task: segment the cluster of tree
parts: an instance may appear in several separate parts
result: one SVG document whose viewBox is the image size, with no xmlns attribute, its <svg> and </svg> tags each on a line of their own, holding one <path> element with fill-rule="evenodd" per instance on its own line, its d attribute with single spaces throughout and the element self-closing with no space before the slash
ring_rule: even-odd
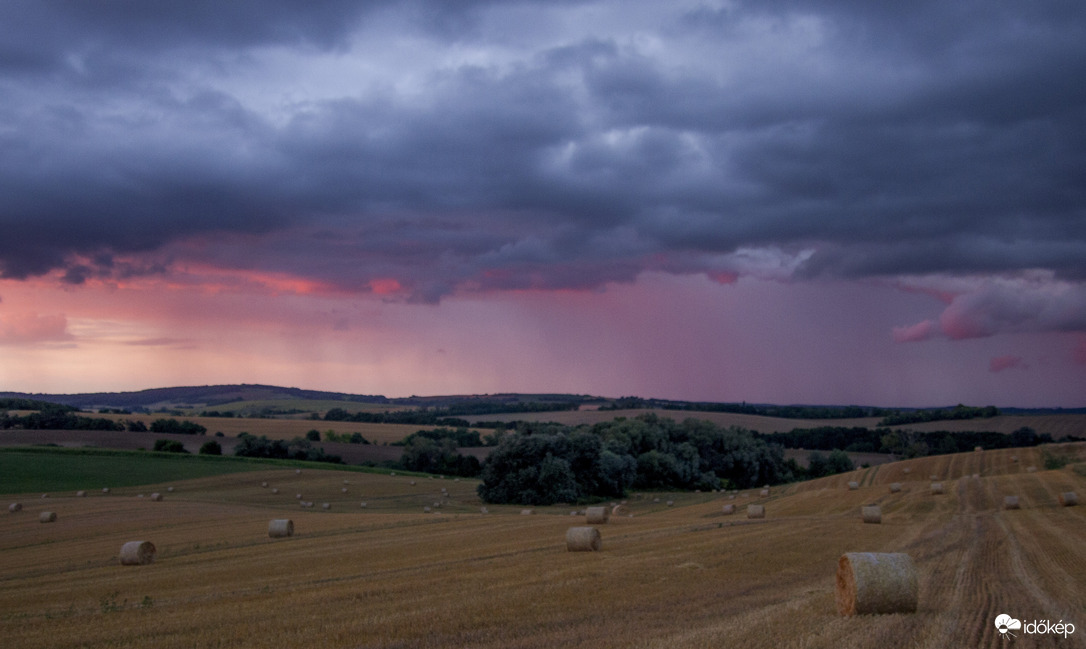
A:
<svg viewBox="0 0 1086 649">
<path fill-rule="evenodd" d="M 882 427 L 898 426 L 908 424 L 947 420 L 959 420 L 981 418 L 991 418 L 999 415 L 1000 411 L 995 406 L 977 407 L 970 407 L 959 404 L 951 409 L 926 409 L 910 411 L 898 411 L 887 414 L 880 421 L 878 425 Z"/>
<path fill-rule="evenodd" d="M 56 409 L 73 412 L 78 410 L 74 407 L 50 402 L 37 400 L 27 398 L 11 397 L 9 398 L 0 398 L 0 411 L 16 410 L 35 411 L 50 409 Z"/>
<path fill-rule="evenodd" d="M 243 432 L 238 435 L 238 441 L 234 452 L 236 456 L 264 458 L 292 459 L 321 462 L 338 463 L 344 463 L 340 456 L 325 453 L 322 448 L 314 447 L 310 440 L 300 437 L 296 437 L 288 442 L 283 440 L 270 440 L 265 436 L 256 437 L 248 433 Z"/>
<path fill-rule="evenodd" d="M 502 402 L 479 400 L 464 400 L 454 402 L 442 407 L 424 407 L 416 409 L 375 412 L 361 412 L 351 413 L 342 408 L 332 408 L 324 414 L 324 421 L 346 421 L 364 423 L 389 423 L 434 426 L 468 427 L 470 422 L 463 417 L 476 415 L 510 413 L 567 411 L 576 409 L 580 406 L 577 401 L 561 402 Z"/>
<path fill-rule="evenodd" d="M 826 456 L 817 451 L 812 452 L 809 457 L 807 470 L 805 470 L 806 478 L 811 479 L 851 471 L 856 467 L 845 451 L 838 449 L 832 451 Z"/>
<path fill-rule="evenodd" d="M 886 428 L 870 429 L 859 427 L 820 427 L 811 429 L 795 429 L 791 431 L 757 435 L 761 438 L 786 448 L 797 448 L 828 451 L 836 449 L 852 452 L 888 453 L 907 458 L 972 451 L 977 446 L 987 449 L 1035 446 L 1053 442 L 1050 434 L 1039 434 L 1031 428 L 1023 427 L 1008 435 L 996 432 L 953 432 L 943 431 L 927 432 L 896 430 Z M 1060 441 L 1077 441 L 1073 438 L 1065 438 Z"/>
<path fill-rule="evenodd" d="M 90 430 L 119 431 L 124 430 L 124 425 L 110 419 L 95 417 L 89 417 L 77 414 L 74 409 L 63 406 L 55 406 L 46 403 L 39 412 L 32 412 L 22 416 L 16 415 L 10 415 L 0 409 L 0 429 L 57 430 Z"/>
<path fill-rule="evenodd" d="M 374 412 L 360 412 L 352 413 L 342 408 L 337 407 L 327 411 L 323 417 L 324 421 L 341 421 L 363 423 L 387 423 L 438 426 L 468 426 L 468 421 L 447 416 L 440 410 L 405 410 Z"/>
<path fill-rule="evenodd" d="M 202 435 L 206 434 L 207 428 L 189 420 L 164 419 L 153 420 L 149 428 L 150 432 L 163 433 L 197 435 Z"/>
<path fill-rule="evenodd" d="M 233 418 L 237 416 L 235 412 L 231 411 L 206 410 L 201 412 L 199 416 L 203 417 L 222 418 Z"/>
<path fill-rule="evenodd" d="M 405 443 L 400 465 L 407 470 L 447 475 L 470 477 L 478 476 L 481 471 L 481 464 L 476 457 L 459 453 L 455 440 L 451 438 L 432 438 L 414 434 Z"/>
<path fill-rule="evenodd" d="M 162 439 L 155 440 L 155 442 L 152 450 L 157 452 L 180 453 L 189 453 L 185 449 L 182 443 L 174 440 Z"/>
<path fill-rule="evenodd" d="M 784 418 L 803 419 L 855 418 L 883 416 L 892 412 L 886 409 L 856 406 L 818 406 L 730 403 L 676 401 L 659 399 L 646 399 L 638 397 L 621 397 L 606 405 L 601 406 L 599 410 L 642 409 L 654 409 L 709 412 L 723 412 Z"/>
<path fill-rule="evenodd" d="M 464 427 L 453 428 L 445 427 L 440 427 L 429 430 L 420 430 L 410 435 L 402 441 L 394 443 L 398 445 L 407 445 L 420 438 L 436 441 L 451 440 L 455 447 L 476 447 L 497 445 L 497 438 L 489 435 L 485 438 L 481 437 L 479 433 Z"/>
<path fill-rule="evenodd" d="M 325 441 L 340 443 L 345 443 L 365 445 L 370 443 L 360 432 L 346 433 L 337 433 L 332 430 L 327 430 L 324 434 Z M 306 433 L 306 438 L 312 441 L 320 441 L 321 437 L 321 433 L 314 428 Z"/>
<path fill-rule="evenodd" d="M 554 424 L 522 424 L 516 432 L 505 436 L 483 466 L 479 494 L 485 501 L 541 505 L 597 498 L 620 497 L 630 488 L 713 489 L 724 487 L 747 488 L 760 484 L 785 482 L 794 479 L 799 469 L 795 462 L 785 462 L 782 448 L 755 437 L 751 432 L 737 427 L 722 428 L 708 421 L 688 419 L 680 423 L 650 413 L 633 419 L 622 418 L 588 427 L 571 428 Z"/>
</svg>

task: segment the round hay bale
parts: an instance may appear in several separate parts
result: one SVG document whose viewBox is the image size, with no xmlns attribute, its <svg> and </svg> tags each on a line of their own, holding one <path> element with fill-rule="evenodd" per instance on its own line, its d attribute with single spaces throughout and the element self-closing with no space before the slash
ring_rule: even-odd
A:
<svg viewBox="0 0 1086 649">
<path fill-rule="evenodd" d="M 483 514 L 488 514 L 489 512 L 487 507 L 481 507 L 480 509 L 480 513 Z"/>
<path fill-rule="evenodd" d="M 361 508 L 365 508 L 367 507 L 367 503 L 365 502 L 361 502 L 360 505 Z"/>
<path fill-rule="evenodd" d="M 932 482 L 930 489 L 932 495 L 941 495 L 945 494 L 944 485 L 940 482 Z"/>
<path fill-rule="evenodd" d="M 295 496 L 295 497 L 297 500 L 301 500 L 303 496 L 302 495 L 301 493 L 297 493 Z"/>
<path fill-rule="evenodd" d="M 934 482 L 939 480 L 939 476 L 935 474 L 933 474 L 930 476 L 930 480 Z"/>
<path fill-rule="evenodd" d="M 102 493 L 105 494 L 111 493 L 110 492 L 110 488 L 106 487 L 102 489 Z"/>
<path fill-rule="evenodd" d="M 1016 455 L 1012 455 L 1010 458 L 1013 463 L 1017 463 L 1019 460 L 1018 456 Z"/>
<path fill-rule="evenodd" d="M 762 497 L 766 497 L 770 496 L 770 491 L 768 488 L 764 488 L 760 491 L 759 495 Z"/>
<path fill-rule="evenodd" d="M 322 508 L 325 510 L 330 510 L 331 506 L 330 503 L 324 502 L 326 503 L 322 503 Z"/>
<path fill-rule="evenodd" d="M 86 496 L 86 492 L 84 490 L 80 490 L 76 492 L 76 497 L 84 497 Z"/>
<path fill-rule="evenodd" d="M 980 478 L 980 474 L 979 473 L 975 473 L 971 475 L 973 479 L 978 479 Z"/>
<path fill-rule="evenodd" d="M 600 533 L 595 527 L 572 527 L 567 530 L 566 537 L 566 541 L 567 551 L 571 552 L 586 551 L 600 551 L 602 542 Z"/>
<path fill-rule="evenodd" d="M 902 553 L 846 553 L 840 557 L 836 574 L 836 601 L 839 614 L 844 615 L 915 612 L 917 608 L 919 587 L 917 571 L 909 555 Z"/>
<path fill-rule="evenodd" d="M 900 492 L 902 488 L 902 484 L 896 482 L 889 485 L 889 489 L 890 493 L 896 493 Z"/>
<path fill-rule="evenodd" d="M 611 509 L 611 516 L 627 516 L 631 513 L 628 507 L 624 504 L 614 505 Z"/>
<path fill-rule="evenodd" d="M 294 525 L 292 519 L 274 519 L 269 522 L 268 535 L 272 538 L 281 538 L 293 536 L 294 532 Z"/>
<path fill-rule="evenodd" d="M 859 483 L 855 481 L 850 481 L 847 485 L 849 490 L 858 490 L 859 486 Z"/>
<path fill-rule="evenodd" d="M 410 481 L 410 486 L 416 486 L 416 484 L 417 484 L 415 480 Z"/>
<path fill-rule="evenodd" d="M 21 511 L 23 507 L 21 503 L 16 502 L 9 505 L 9 513 L 15 513 Z"/>
<path fill-rule="evenodd" d="M 171 486 L 167 488 L 167 492 L 171 493 L 174 491 L 174 487 L 172 486 Z"/>
<path fill-rule="evenodd" d="M 344 485 L 348 485 L 350 484 L 349 480 L 345 479 L 344 478 L 343 483 Z"/>
<path fill-rule="evenodd" d="M 297 474 L 301 474 L 301 470 L 300 469 L 296 469 L 295 473 Z"/>
<path fill-rule="evenodd" d="M 152 501 L 159 502 L 163 500 L 163 498 L 161 494 L 157 492 L 151 494 L 150 498 Z"/>
<path fill-rule="evenodd" d="M 1009 495 L 1004 497 L 1003 505 L 1003 509 L 1009 510 L 1012 509 L 1020 509 L 1019 500 L 1019 496 Z"/>
<path fill-rule="evenodd" d="M 722 513 L 725 515 L 730 515 L 734 514 L 735 510 L 735 504 L 727 504 L 722 507 Z"/>
<path fill-rule="evenodd" d="M 660 499 L 658 498 L 654 498 L 653 501 L 655 503 L 659 503 L 660 501 Z"/>
<path fill-rule="evenodd" d="M 123 544 L 119 556 L 121 565 L 146 565 L 152 563 L 156 556 L 156 549 L 153 543 L 146 541 L 131 541 Z"/>
<path fill-rule="evenodd" d="M 273 488 L 271 491 L 272 494 L 275 495 L 279 494 L 279 489 L 277 488 Z"/>
<path fill-rule="evenodd" d="M 522 509 L 520 513 L 522 515 L 531 515 L 533 514 L 533 510 L 529 509 Z"/>
<path fill-rule="evenodd" d="M 908 474 L 911 473 L 911 468 L 909 467 L 905 467 L 901 470 L 904 474 Z"/>
<path fill-rule="evenodd" d="M 342 487 L 340 492 L 345 494 L 349 492 L 348 491 L 347 487 Z"/>
<path fill-rule="evenodd" d="M 586 522 L 591 525 L 594 524 L 605 524 L 609 521 L 610 512 L 607 507 L 601 506 L 587 507 L 585 511 L 586 518 Z"/>
<path fill-rule="evenodd" d="M 1037 470 L 1035 466 L 1028 466 L 1026 469 L 1026 471 L 1031 473 L 1036 471 Z"/>
<path fill-rule="evenodd" d="M 1076 492 L 1071 491 L 1060 493 L 1058 498 L 1061 506 L 1078 506 L 1078 498 Z"/>
<path fill-rule="evenodd" d="M 261 487 L 263 488 L 267 488 L 268 487 L 268 483 L 265 481 L 261 483 Z"/>
<path fill-rule="evenodd" d="M 431 507 L 429 506 L 424 506 L 423 510 L 425 514 L 426 513 L 431 513 L 432 511 Z"/>
<path fill-rule="evenodd" d="M 673 500 L 670 500 L 666 501 L 666 506 L 668 507 L 672 507 L 674 506 L 674 502 Z"/>
<path fill-rule="evenodd" d="M 49 498 L 49 494 L 47 493 L 43 493 L 41 496 L 42 500 L 43 499 Z"/>
<path fill-rule="evenodd" d="M 764 505 L 749 505 L 747 509 L 747 519 L 760 519 L 765 518 L 765 509 Z"/>
<path fill-rule="evenodd" d="M 983 450 L 984 449 L 980 446 L 975 446 L 974 451 L 975 452 L 982 452 Z"/>
<path fill-rule="evenodd" d="M 862 519 L 864 524 L 881 524 L 881 508 L 877 505 L 868 505 L 861 508 Z"/>
<path fill-rule="evenodd" d="M 39 520 L 42 523 L 51 523 L 57 521 L 57 516 L 55 512 L 44 511 L 40 513 Z"/>
</svg>

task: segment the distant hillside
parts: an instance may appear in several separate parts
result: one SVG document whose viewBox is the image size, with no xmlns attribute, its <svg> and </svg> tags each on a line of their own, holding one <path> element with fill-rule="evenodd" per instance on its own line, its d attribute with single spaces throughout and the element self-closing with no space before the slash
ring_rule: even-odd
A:
<svg viewBox="0 0 1086 649">
<path fill-rule="evenodd" d="M 67 405 L 83 409 L 95 408 L 150 409 L 183 405 L 194 407 L 212 407 L 239 401 L 293 399 L 345 401 L 367 403 L 391 403 L 386 397 L 378 395 L 359 395 L 285 387 L 261 385 L 237 384 L 233 385 L 199 386 L 160 388 L 131 392 L 110 392 L 50 395 L 51 394 L 0 393 L 0 398 L 21 398 Z"/>
</svg>

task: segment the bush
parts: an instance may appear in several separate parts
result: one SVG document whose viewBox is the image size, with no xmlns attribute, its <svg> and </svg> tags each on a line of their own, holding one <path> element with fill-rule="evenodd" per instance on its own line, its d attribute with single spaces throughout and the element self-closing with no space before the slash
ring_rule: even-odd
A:
<svg viewBox="0 0 1086 649">
<path fill-rule="evenodd" d="M 159 439 L 154 442 L 153 450 L 158 452 L 179 453 L 187 453 L 182 443 L 174 440 L 163 439 Z"/>
<path fill-rule="evenodd" d="M 199 454 L 204 455 L 222 455 L 222 447 L 217 441 L 212 440 L 204 443 L 199 450 Z"/>
</svg>

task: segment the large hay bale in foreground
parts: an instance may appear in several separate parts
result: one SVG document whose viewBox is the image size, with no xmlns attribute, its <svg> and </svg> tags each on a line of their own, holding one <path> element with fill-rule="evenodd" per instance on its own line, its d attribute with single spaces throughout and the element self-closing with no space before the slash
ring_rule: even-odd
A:
<svg viewBox="0 0 1086 649">
<path fill-rule="evenodd" d="M 941 495 L 945 494 L 945 492 L 943 484 L 939 482 L 933 482 L 930 487 L 932 495 Z"/>
<path fill-rule="evenodd" d="M 268 535 L 272 538 L 282 538 L 292 536 L 294 532 L 294 525 L 292 519 L 274 519 L 269 522 Z"/>
<path fill-rule="evenodd" d="M 23 507 L 21 503 L 15 503 L 9 504 L 9 513 L 15 513 L 21 511 Z"/>
<path fill-rule="evenodd" d="M 849 616 L 859 614 L 898 613 L 909 613 L 917 611 L 919 584 L 917 571 L 909 555 L 901 553 L 846 553 L 840 557 L 836 574 L 836 600 L 839 614 Z"/>
<path fill-rule="evenodd" d="M 609 519 L 609 511 L 607 507 L 601 506 L 594 506 L 585 509 L 586 522 L 591 525 L 594 524 L 606 524 Z"/>
<path fill-rule="evenodd" d="M 1020 509 L 1018 496 L 1010 495 L 1004 497 L 1003 508 L 1008 510 L 1013 509 Z"/>
<path fill-rule="evenodd" d="M 890 493 L 899 493 L 902 489 L 902 484 L 897 482 L 889 484 L 889 489 Z"/>
<path fill-rule="evenodd" d="M 155 560 L 156 550 L 154 544 L 148 541 L 133 541 L 123 544 L 119 556 L 121 565 L 146 565 L 151 563 Z"/>
<path fill-rule="evenodd" d="M 1078 506 L 1078 498 L 1076 493 L 1072 491 L 1068 492 L 1064 492 L 1059 494 L 1059 501 L 1060 505 L 1065 506 Z"/>
<path fill-rule="evenodd" d="M 725 515 L 730 515 L 734 514 L 735 510 L 735 504 L 727 504 L 722 507 L 722 513 Z"/>
<path fill-rule="evenodd" d="M 57 516 L 55 512 L 44 511 L 40 513 L 39 519 L 41 523 L 49 523 L 57 521 Z"/>
<path fill-rule="evenodd" d="M 765 518 L 765 509 L 764 505 L 749 505 L 747 509 L 747 515 L 748 519 L 760 519 Z"/>
<path fill-rule="evenodd" d="M 567 551 L 573 552 L 578 551 L 600 551 L 602 542 L 600 533 L 595 527 L 572 527 L 567 530 L 566 539 Z"/>
<path fill-rule="evenodd" d="M 859 483 L 855 481 L 851 481 L 847 483 L 847 486 L 849 490 L 858 490 L 859 486 Z"/>
<path fill-rule="evenodd" d="M 868 505 L 861 508 L 862 519 L 865 524 L 881 524 L 881 508 L 877 505 Z"/>
</svg>

